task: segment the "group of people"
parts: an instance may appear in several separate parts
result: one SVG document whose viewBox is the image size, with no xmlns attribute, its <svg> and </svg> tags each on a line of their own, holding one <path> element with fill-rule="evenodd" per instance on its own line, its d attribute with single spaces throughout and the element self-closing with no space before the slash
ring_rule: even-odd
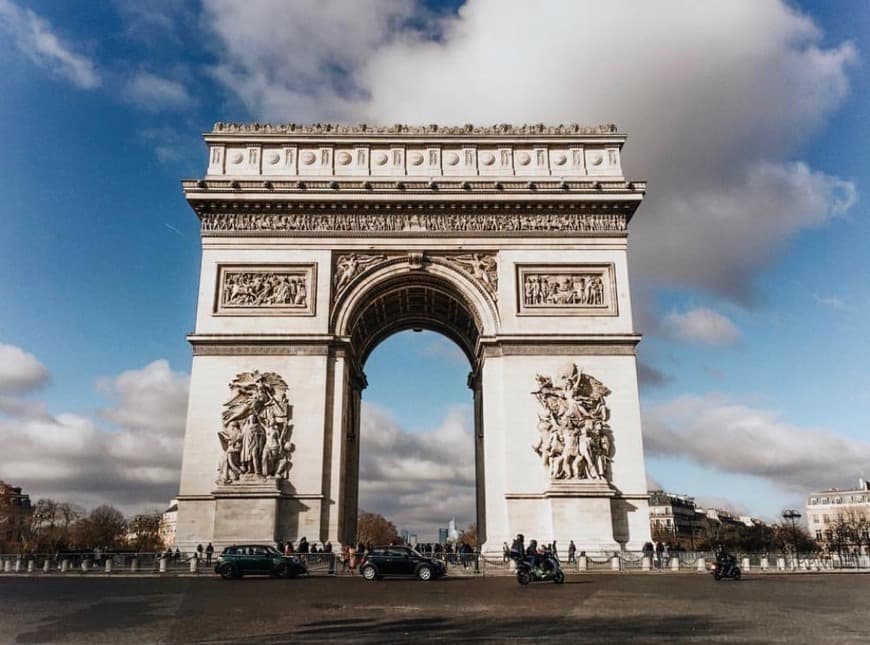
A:
<svg viewBox="0 0 870 645">
<path fill-rule="evenodd" d="M 645 543 L 642 550 L 644 556 L 651 558 L 651 561 L 656 568 L 661 568 L 666 567 L 671 555 L 671 550 L 668 544 L 665 544 L 659 540 L 654 545 L 650 542 Z"/>
<path fill-rule="evenodd" d="M 280 539 L 277 543 L 277 547 L 279 551 L 285 555 L 302 554 L 329 554 L 333 553 L 333 546 L 329 540 L 320 546 L 315 542 L 309 543 L 306 537 L 303 536 L 299 541 L 298 545 L 294 547 L 294 542 L 289 540 L 285 542 Z"/>
</svg>

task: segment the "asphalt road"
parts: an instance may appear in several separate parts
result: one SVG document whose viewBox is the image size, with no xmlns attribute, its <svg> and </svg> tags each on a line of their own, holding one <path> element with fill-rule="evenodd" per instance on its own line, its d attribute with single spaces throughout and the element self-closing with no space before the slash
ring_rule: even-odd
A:
<svg viewBox="0 0 870 645">
<path fill-rule="evenodd" d="M 0 577 L 0 643 L 136 643 L 233 643 L 340 642 L 401 643 L 439 640 L 487 642 L 532 641 L 594 643 L 870 643 L 870 575 L 852 574 L 761 575 L 717 583 L 709 575 L 687 574 L 613 575 L 570 575 L 566 584 L 538 583 L 521 589 L 513 578 L 446 579 L 424 583 L 413 580 L 386 580 L 369 583 L 359 578 L 319 578 L 284 580 L 247 578 L 228 582 L 206 575 L 196 578 Z"/>
</svg>

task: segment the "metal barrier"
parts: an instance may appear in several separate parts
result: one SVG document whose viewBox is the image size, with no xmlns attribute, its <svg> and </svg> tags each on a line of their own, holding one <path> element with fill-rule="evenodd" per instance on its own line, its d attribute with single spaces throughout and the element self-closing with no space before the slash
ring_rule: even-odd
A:
<svg viewBox="0 0 870 645">
<path fill-rule="evenodd" d="M 211 575 L 218 556 L 217 551 L 210 560 L 191 554 L 165 557 L 166 553 L 108 553 L 97 555 L 90 553 L 61 552 L 53 554 L 0 554 L 0 573 L 7 575 L 55 575 L 61 573 L 80 576 L 136 574 L 165 575 L 169 576 L 193 573 Z M 712 552 L 673 552 L 659 564 L 655 553 L 650 556 L 640 551 L 596 552 L 580 551 L 572 563 L 560 558 L 561 567 L 569 574 L 574 573 L 706 572 L 708 563 L 716 560 Z M 746 573 L 870 571 L 870 555 L 850 553 L 816 554 L 801 554 L 796 557 L 786 552 L 733 553 Z M 423 553 L 423 555 L 446 563 L 448 575 L 476 577 L 514 575 L 515 563 L 498 555 L 447 553 Z M 334 576 L 358 574 L 359 568 L 343 562 L 339 553 L 296 554 L 306 563 L 310 576 Z"/>
</svg>

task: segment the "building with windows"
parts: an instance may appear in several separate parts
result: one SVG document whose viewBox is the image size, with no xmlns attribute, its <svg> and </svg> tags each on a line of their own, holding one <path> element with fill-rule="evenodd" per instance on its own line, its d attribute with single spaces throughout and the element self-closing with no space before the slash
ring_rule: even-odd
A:
<svg viewBox="0 0 870 645">
<path fill-rule="evenodd" d="M 697 508 L 693 497 L 666 492 L 662 490 L 650 491 L 649 507 L 650 511 L 650 529 L 654 540 L 659 540 L 682 544 L 688 548 L 694 548 L 694 543 L 703 530 L 705 514 L 702 510 Z"/>
<path fill-rule="evenodd" d="M 29 524 L 33 511 L 29 495 L 22 493 L 21 487 L 13 487 L 0 480 L 0 545 L 10 546 L 19 543 Z"/>
<path fill-rule="evenodd" d="M 160 523 L 159 534 L 162 544 L 166 547 L 175 545 L 176 539 L 176 530 L 178 507 L 178 503 L 176 499 L 172 499 L 168 508 L 162 514 Z"/>
<path fill-rule="evenodd" d="M 868 529 L 870 529 L 870 482 L 860 479 L 856 488 L 844 490 L 834 488 L 809 495 L 806 508 L 806 517 L 810 535 L 827 545 L 844 539 L 857 541 L 866 545 L 868 541 Z"/>
</svg>

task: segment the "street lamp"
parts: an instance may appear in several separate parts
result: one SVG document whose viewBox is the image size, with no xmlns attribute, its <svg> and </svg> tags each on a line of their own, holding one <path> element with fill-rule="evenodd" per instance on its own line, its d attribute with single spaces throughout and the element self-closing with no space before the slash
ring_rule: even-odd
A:
<svg viewBox="0 0 870 645">
<path fill-rule="evenodd" d="M 792 527 L 794 551 L 795 551 L 795 558 L 797 558 L 798 550 L 797 537 L 796 524 L 796 520 L 802 517 L 801 513 L 793 509 L 786 509 L 782 514 L 783 518 L 791 521 Z"/>
</svg>

